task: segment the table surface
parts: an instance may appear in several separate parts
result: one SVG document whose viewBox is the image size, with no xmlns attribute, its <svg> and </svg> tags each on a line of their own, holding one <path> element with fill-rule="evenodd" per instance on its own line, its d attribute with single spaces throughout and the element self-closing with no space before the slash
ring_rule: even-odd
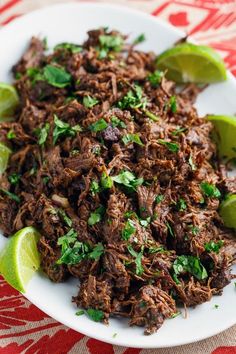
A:
<svg viewBox="0 0 236 354">
<path fill-rule="evenodd" d="M 38 309 L 0 278 L 0 354 L 18 354 L 22 353 L 29 354 L 68 354 L 84 354 L 88 353 L 95 354 L 201 354 L 236 354 L 236 326 L 229 329 L 214 337 L 193 344 L 172 348 L 146 350 L 142 349 L 124 348 L 104 343 L 87 337 L 66 327 L 49 317 Z M 228 68 L 236 75 L 236 0 L 183 0 L 178 1 L 156 0 L 114 0 L 109 2 L 140 9 L 159 17 L 189 34 L 200 43 L 211 45 L 222 55 Z M 70 1 L 62 0 L 0 0 L 0 26 L 5 25 L 25 13 L 50 4 Z"/>
</svg>

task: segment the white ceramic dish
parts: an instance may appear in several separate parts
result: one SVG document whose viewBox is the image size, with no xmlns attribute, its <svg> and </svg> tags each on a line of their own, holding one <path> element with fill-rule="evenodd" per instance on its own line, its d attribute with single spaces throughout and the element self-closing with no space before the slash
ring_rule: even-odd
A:
<svg viewBox="0 0 236 354">
<path fill-rule="evenodd" d="M 168 347 L 180 345 L 200 340 L 216 334 L 235 324 L 236 320 L 236 290 L 233 282 L 225 288 L 223 296 L 215 297 L 209 302 L 188 311 L 188 318 L 185 319 L 181 316 L 171 320 L 167 320 L 156 334 L 144 337 L 142 328 L 128 326 L 128 321 L 120 319 L 112 319 L 109 326 L 93 322 L 85 316 L 76 317 L 76 308 L 71 302 L 71 297 L 77 293 L 78 282 L 74 279 L 62 284 L 53 284 L 42 275 L 36 274 L 32 280 L 25 295 L 29 300 L 46 313 L 62 323 L 91 337 L 114 344 L 130 347 L 149 348 Z M 121 7 L 106 4 L 88 3 L 69 3 L 55 6 L 36 11 L 18 19 L 0 31 L 0 81 L 11 82 L 10 68 L 19 59 L 32 35 L 46 36 L 50 47 L 62 41 L 80 42 L 85 39 L 87 30 L 103 26 L 108 26 L 129 34 L 131 39 L 143 32 L 148 40 L 138 47 L 143 50 L 152 50 L 158 53 L 167 48 L 184 35 L 182 32 L 155 18 L 140 12 Z M 228 73 L 228 82 L 212 85 L 201 94 L 197 102 L 197 107 L 200 114 L 211 113 L 235 114 L 236 110 L 236 80 Z M 0 250 L 7 241 L 4 237 L 0 235 Z M 218 309 L 213 308 L 215 304 L 219 305 Z M 116 338 L 112 336 L 117 333 Z"/>
</svg>

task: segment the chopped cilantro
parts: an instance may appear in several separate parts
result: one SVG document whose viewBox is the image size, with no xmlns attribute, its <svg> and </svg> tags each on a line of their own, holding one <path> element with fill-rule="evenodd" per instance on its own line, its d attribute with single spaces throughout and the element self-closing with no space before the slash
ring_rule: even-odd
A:
<svg viewBox="0 0 236 354">
<path fill-rule="evenodd" d="M 123 185 L 131 190 L 136 190 L 137 186 L 141 185 L 143 182 L 144 181 L 143 178 L 136 178 L 134 174 L 131 172 L 126 170 L 122 170 L 117 176 L 113 176 L 111 177 L 113 181 L 119 184 Z"/>
<path fill-rule="evenodd" d="M 50 125 L 49 123 L 45 123 L 45 125 L 41 128 L 37 128 L 35 131 L 35 132 L 38 137 L 38 144 L 43 146 L 45 143 L 47 139 L 48 134 L 50 129 Z"/>
<path fill-rule="evenodd" d="M 48 185 L 47 184 L 51 178 L 50 176 L 46 176 L 42 178 L 43 182 L 44 185 Z"/>
<path fill-rule="evenodd" d="M 218 254 L 220 249 L 224 244 L 224 241 L 222 240 L 220 240 L 216 242 L 212 241 L 211 241 L 207 243 L 205 243 L 204 247 L 207 252 L 214 252 Z"/>
<path fill-rule="evenodd" d="M 17 173 L 14 173 L 8 176 L 8 178 L 9 182 L 13 185 L 17 185 L 19 183 L 21 176 L 21 175 Z"/>
<path fill-rule="evenodd" d="M 84 310 L 80 310 L 75 313 L 78 317 L 79 316 L 86 314 L 85 313 L 85 311 Z"/>
<path fill-rule="evenodd" d="M 102 244 L 103 243 L 98 243 L 92 250 L 88 255 L 88 258 L 91 259 L 98 260 L 100 257 L 104 252 L 104 248 Z"/>
<path fill-rule="evenodd" d="M 97 146 L 93 146 L 91 152 L 92 150 L 92 153 L 98 156 L 101 154 L 101 148 L 98 144 Z"/>
<path fill-rule="evenodd" d="M 128 219 L 123 230 L 121 232 L 122 239 L 128 241 L 132 234 L 133 235 L 136 231 L 136 229 L 134 221 L 130 219 Z"/>
<path fill-rule="evenodd" d="M 76 136 L 76 133 L 81 131 L 81 127 L 78 125 L 71 127 L 68 123 L 64 122 L 57 117 L 58 116 L 54 114 L 54 124 L 55 124 L 53 132 L 53 144 L 55 145 L 57 141 L 59 138 L 67 136 L 72 137 Z"/>
<path fill-rule="evenodd" d="M 95 98 L 92 97 L 88 95 L 86 96 L 84 96 L 83 99 L 83 105 L 87 108 L 91 108 L 100 102 Z"/>
<path fill-rule="evenodd" d="M 120 109 L 135 108 L 133 109 L 140 108 L 145 109 L 147 102 L 147 101 L 146 97 L 143 97 L 143 92 L 141 87 L 135 84 L 133 90 L 129 90 L 127 94 L 119 101 L 118 101 L 117 105 Z"/>
<path fill-rule="evenodd" d="M 61 218 L 65 223 L 67 226 L 71 227 L 72 225 L 72 220 L 67 216 L 66 212 L 62 209 L 58 209 L 58 213 Z"/>
<path fill-rule="evenodd" d="M 56 50 L 63 49 L 69 51 L 73 54 L 75 54 L 80 52 L 84 49 L 81 46 L 71 43 L 64 42 L 59 44 L 54 47 L 54 51 Z"/>
<path fill-rule="evenodd" d="M 66 72 L 64 68 L 63 68 L 48 64 L 48 65 L 45 66 L 43 70 L 43 76 L 44 80 L 48 82 L 51 85 L 59 88 L 63 88 L 69 85 L 71 81 L 71 75 L 67 72 Z"/>
<path fill-rule="evenodd" d="M 90 318 L 91 319 L 96 322 L 101 322 L 104 318 L 104 313 L 103 311 L 90 308 L 90 309 L 87 310 L 87 313 Z"/>
<path fill-rule="evenodd" d="M 141 34 L 135 38 L 134 42 L 133 40 L 133 45 L 136 45 L 141 43 L 145 41 L 146 39 L 145 34 L 143 33 Z"/>
<path fill-rule="evenodd" d="M 186 131 L 188 129 L 186 128 L 180 127 L 170 133 L 173 134 L 171 135 L 176 136 Z"/>
<path fill-rule="evenodd" d="M 176 96 L 171 96 L 169 101 L 169 105 L 170 109 L 172 112 L 172 113 L 176 113 L 177 111 L 177 105 Z"/>
<path fill-rule="evenodd" d="M 221 193 L 218 188 L 214 185 L 207 182 L 202 182 L 200 185 L 201 189 L 204 194 L 205 195 L 210 198 L 212 197 L 215 198 L 219 198 L 221 197 Z"/>
<path fill-rule="evenodd" d="M 8 131 L 7 135 L 7 139 L 11 140 L 12 139 L 16 138 L 16 136 L 13 130 L 12 129 Z"/>
<path fill-rule="evenodd" d="M 165 250 L 163 246 L 159 246 L 161 247 L 149 247 L 148 249 L 148 253 L 151 254 L 156 253 L 160 253 L 165 252 Z"/>
<path fill-rule="evenodd" d="M 214 306 L 214 309 L 218 309 L 219 307 L 218 303 L 217 305 L 216 303 Z"/>
<path fill-rule="evenodd" d="M 102 206 L 101 206 L 98 208 L 93 212 L 92 211 L 88 220 L 88 225 L 92 226 L 101 221 L 102 218 L 105 212 L 105 208 Z"/>
<path fill-rule="evenodd" d="M 180 315 L 182 313 L 179 311 L 175 313 L 171 316 L 172 319 Z"/>
<path fill-rule="evenodd" d="M 144 111 L 144 112 L 147 117 L 152 120 L 156 122 L 157 121 L 159 121 L 159 117 L 153 113 L 147 110 Z"/>
<path fill-rule="evenodd" d="M 169 222 L 166 222 L 166 225 L 170 235 L 173 237 L 175 237 L 174 232 L 172 228 L 172 227 Z"/>
<path fill-rule="evenodd" d="M 94 180 L 93 180 L 90 185 L 90 189 L 92 196 L 96 196 L 94 195 L 100 192 L 100 188 L 98 182 Z"/>
<path fill-rule="evenodd" d="M 160 84 L 162 79 L 164 75 L 165 74 L 161 71 L 157 70 L 156 69 L 153 73 L 149 74 L 147 78 L 150 83 L 152 87 L 156 87 Z"/>
<path fill-rule="evenodd" d="M 112 336 L 112 338 L 116 338 L 117 334 L 118 333 L 114 333 Z"/>
<path fill-rule="evenodd" d="M 121 120 L 115 116 L 112 116 L 111 119 L 112 127 L 115 127 L 126 128 L 126 124 Z"/>
<path fill-rule="evenodd" d="M 0 191 L 6 195 L 11 199 L 17 202 L 18 203 L 20 203 L 20 199 L 17 195 L 6 190 L 2 188 L 0 188 Z"/>
<path fill-rule="evenodd" d="M 199 258 L 194 256 L 188 256 L 182 255 L 177 257 L 173 264 L 173 269 L 175 277 L 175 281 L 179 284 L 178 275 L 179 275 L 183 273 L 189 273 L 199 280 L 203 280 L 204 279 L 208 276 L 207 272 L 205 268 L 202 264 Z"/>
<path fill-rule="evenodd" d="M 179 144 L 177 143 L 168 142 L 168 141 L 162 139 L 158 139 L 158 143 L 162 145 L 165 145 L 168 149 L 170 151 L 174 153 L 177 153 L 179 150 Z"/>
<path fill-rule="evenodd" d="M 108 189 L 112 188 L 113 184 L 113 181 L 109 175 L 108 175 L 104 172 L 103 171 L 101 178 L 101 185 L 103 189 Z"/>
<path fill-rule="evenodd" d="M 141 140 L 139 135 L 137 134 L 127 134 L 122 137 L 123 144 L 124 143 L 126 145 L 132 142 L 133 143 L 135 143 L 142 146 L 144 145 Z"/>
<path fill-rule="evenodd" d="M 180 198 L 179 199 L 177 203 L 177 209 L 180 211 L 184 211 L 187 207 L 187 205 L 184 199 Z"/>
<path fill-rule="evenodd" d="M 139 222 L 141 226 L 146 227 L 150 224 L 151 220 L 151 217 L 147 217 L 146 219 L 139 219 Z"/>
<path fill-rule="evenodd" d="M 199 232 L 200 231 L 198 227 L 193 225 L 190 225 L 190 230 L 195 237 Z"/>
<path fill-rule="evenodd" d="M 108 126 L 107 122 L 102 118 L 100 119 L 94 123 L 89 126 L 89 129 L 93 132 L 99 132 L 105 130 Z"/>
<path fill-rule="evenodd" d="M 128 245 L 127 248 L 130 254 L 135 258 L 136 270 L 136 274 L 140 276 L 141 275 L 143 274 L 144 270 L 142 265 L 142 261 L 143 251 L 144 250 L 143 245 L 140 252 L 139 253 L 134 250 L 131 245 Z"/>
<path fill-rule="evenodd" d="M 157 195 L 155 199 L 155 201 L 157 204 L 161 203 L 164 199 L 164 195 L 160 195 L 162 194 L 158 195 Z"/>
<path fill-rule="evenodd" d="M 123 43 L 123 39 L 121 36 L 117 35 L 111 35 L 105 34 L 107 35 L 100 35 L 99 37 L 99 41 L 100 47 L 98 51 L 99 53 L 99 59 L 103 59 L 103 58 L 107 57 L 108 53 L 111 51 L 117 52 L 121 51 Z"/>
</svg>

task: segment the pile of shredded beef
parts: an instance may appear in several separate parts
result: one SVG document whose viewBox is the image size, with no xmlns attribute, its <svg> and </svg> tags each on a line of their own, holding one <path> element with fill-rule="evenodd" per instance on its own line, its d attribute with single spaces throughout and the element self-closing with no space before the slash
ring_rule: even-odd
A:
<svg viewBox="0 0 236 354">
<path fill-rule="evenodd" d="M 141 35 L 131 46 L 125 43 L 126 37 L 117 32 L 101 29 L 89 31 L 87 41 L 80 46 L 69 43 L 63 43 L 57 46 L 52 53 L 46 51 L 46 42 L 32 37 L 29 47 L 13 70 L 21 103 L 14 122 L 0 123 L 1 141 L 5 142 L 13 151 L 7 171 L 0 177 L 0 228 L 6 237 L 26 226 L 33 225 L 41 232 L 41 238 L 38 244 L 43 272 L 54 282 L 63 282 L 72 276 L 77 278 L 80 285 L 79 294 L 72 299 L 78 307 L 85 309 L 92 319 L 107 323 L 110 316 L 123 316 L 130 319 L 130 325 L 145 326 L 145 334 L 151 334 L 160 328 L 166 318 L 173 318 L 178 314 L 177 305 L 194 306 L 210 300 L 213 294 L 219 295 L 231 279 L 230 268 L 236 258 L 236 249 L 233 231 L 225 228 L 217 210 L 220 202 L 227 193 L 236 193 L 236 180 L 227 178 L 225 167 L 218 161 L 216 147 L 210 137 L 213 125 L 205 119 L 199 117 L 193 104 L 199 90 L 196 86 L 189 85 L 176 89 L 175 84 L 166 80 L 164 73 L 156 70 L 154 54 L 136 50 L 135 45 L 143 40 Z"/>
</svg>

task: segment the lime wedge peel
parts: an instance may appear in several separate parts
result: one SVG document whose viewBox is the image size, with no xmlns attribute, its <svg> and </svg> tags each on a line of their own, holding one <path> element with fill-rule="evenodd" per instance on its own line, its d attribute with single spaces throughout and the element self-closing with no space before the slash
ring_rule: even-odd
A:
<svg viewBox="0 0 236 354">
<path fill-rule="evenodd" d="M 236 194 L 232 194 L 227 197 L 225 201 L 222 202 L 220 206 L 219 213 L 223 220 L 225 226 L 231 228 L 235 228 L 236 230 Z"/>
<path fill-rule="evenodd" d="M 12 152 L 7 146 L 0 142 L 0 176 L 7 169 L 9 157 Z"/>
<path fill-rule="evenodd" d="M 16 108 L 18 107 L 19 103 L 19 98 L 16 89 L 11 85 L 4 83 L 0 83 L 0 122 L 3 121 L 10 120 L 14 116 Z"/>
<path fill-rule="evenodd" d="M 201 45 L 197 45 L 190 43 L 182 43 L 163 52 L 157 59 L 157 68 L 164 71 L 167 70 L 166 77 L 178 83 L 184 83 L 188 82 L 197 83 L 211 83 L 223 81 L 227 80 L 227 75 L 225 65 L 219 54 L 209 47 Z"/>
<path fill-rule="evenodd" d="M 37 242 L 40 238 L 40 234 L 32 227 L 26 227 L 19 231 L 14 235 L 10 239 L 0 255 L 0 272 L 8 283 L 14 288 L 19 291 L 24 293 L 28 283 L 34 274 L 39 268 L 40 264 L 40 259 L 39 254 L 37 248 Z"/>
<path fill-rule="evenodd" d="M 207 118 L 214 125 L 213 138 L 217 146 L 219 157 L 223 158 L 224 157 L 229 160 L 229 159 L 236 158 L 236 117 L 232 116 L 214 115 L 208 115 Z"/>
</svg>

